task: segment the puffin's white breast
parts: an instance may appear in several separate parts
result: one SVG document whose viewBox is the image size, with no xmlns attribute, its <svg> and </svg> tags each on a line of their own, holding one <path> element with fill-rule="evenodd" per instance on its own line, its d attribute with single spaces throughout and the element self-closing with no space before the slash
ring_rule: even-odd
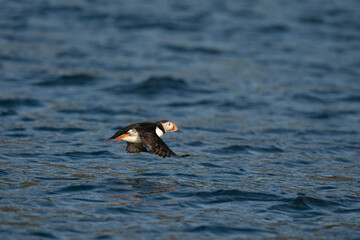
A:
<svg viewBox="0 0 360 240">
<path fill-rule="evenodd" d="M 156 133 L 160 138 L 164 133 L 160 128 L 156 127 Z"/>
</svg>

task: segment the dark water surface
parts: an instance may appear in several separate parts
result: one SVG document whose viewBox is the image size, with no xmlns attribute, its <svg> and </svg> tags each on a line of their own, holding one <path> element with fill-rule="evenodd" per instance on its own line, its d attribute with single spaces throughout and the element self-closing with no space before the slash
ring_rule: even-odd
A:
<svg viewBox="0 0 360 240">
<path fill-rule="evenodd" d="M 358 0 L 296 1 L 273 0 L 241 1 L 200 0 L 186 1 L 45 0 L 39 1 L 0 1 L 0 162 L 0 239 L 289 239 L 360 239 L 360 4 Z M 169 118 L 179 126 L 179 132 L 166 134 L 163 139 L 178 154 L 192 154 L 187 158 L 162 158 L 145 153 L 131 155 L 125 152 L 125 143 L 102 142 L 117 130 L 131 123 Z"/>
</svg>

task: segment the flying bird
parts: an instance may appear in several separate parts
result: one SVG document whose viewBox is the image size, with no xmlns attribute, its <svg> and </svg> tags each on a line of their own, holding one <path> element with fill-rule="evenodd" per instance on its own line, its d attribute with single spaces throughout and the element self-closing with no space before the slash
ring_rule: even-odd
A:
<svg viewBox="0 0 360 240">
<path fill-rule="evenodd" d="M 169 157 L 173 156 L 178 157 L 186 157 L 190 155 L 178 155 L 171 150 L 160 137 L 167 132 L 174 132 L 178 130 L 178 127 L 173 123 L 167 120 L 162 120 L 154 123 L 152 122 L 144 122 L 132 124 L 116 132 L 113 136 L 103 142 L 105 142 L 114 139 L 115 143 L 121 140 L 127 141 L 127 145 L 126 149 L 128 153 L 148 152 L 146 146 L 150 148 L 150 152 L 158 155 L 162 157 Z"/>
</svg>

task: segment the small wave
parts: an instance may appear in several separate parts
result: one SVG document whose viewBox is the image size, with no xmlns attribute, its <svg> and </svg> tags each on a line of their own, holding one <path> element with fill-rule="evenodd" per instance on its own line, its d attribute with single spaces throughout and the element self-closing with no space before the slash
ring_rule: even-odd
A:
<svg viewBox="0 0 360 240">
<path fill-rule="evenodd" d="M 119 194 L 120 193 L 124 194 L 125 193 L 129 193 L 131 190 L 123 188 L 118 188 L 118 185 L 116 188 L 112 187 L 105 188 L 107 189 L 103 192 L 110 193 L 114 194 L 113 193 Z"/>
<path fill-rule="evenodd" d="M 109 109 L 101 107 L 96 107 L 94 108 L 81 109 L 75 108 L 69 108 L 57 110 L 57 112 L 68 114 L 105 114 L 109 115 L 122 114 L 130 114 L 133 112 L 127 111 L 123 111 L 119 112 Z"/>
<path fill-rule="evenodd" d="M 69 58 L 73 59 L 76 58 L 80 59 L 84 58 L 88 56 L 88 54 L 81 50 L 76 48 L 72 49 L 67 49 L 60 52 L 55 55 L 59 58 Z"/>
<path fill-rule="evenodd" d="M 150 18 L 143 16 L 139 14 L 123 14 L 115 17 L 115 23 L 119 28 L 128 30 L 151 29 L 160 29 L 168 31 L 198 31 L 202 29 L 201 19 L 205 17 L 202 15 L 195 15 L 192 17 L 186 18 L 182 18 L 181 21 L 176 19 L 166 18 L 158 16 L 154 16 Z"/>
<path fill-rule="evenodd" d="M 89 191 L 93 190 L 97 188 L 97 186 L 91 185 L 72 185 L 74 186 L 69 186 L 61 188 L 50 193 L 50 194 L 63 193 L 76 192 L 85 191 Z"/>
<path fill-rule="evenodd" d="M 208 127 L 210 128 L 204 127 L 183 127 L 183 129 L 186 129 L 190 131 L 201 131 L 208 132 L 219 133 L 223 133 L 230 132 L 230 130 L 228 129 L 212 128 Z M 201 142 L 202 144 L 204 143 L 202 142 Z"/>
<path fill-rule="evenodd" d="M 316 188 L 317 191 L 325 191 L 337 189 L 336 187 L 332 186 L 324 186 Z"/>
<path fill-rule="evenodd" d="M 106 212 L 112 214 L 122 214 L 126 215 L 133 214 L 137 214 L 148 213 L 148 211 L 144 211 L 136 209 L 132 209 L 131 207 L 108 207 L 110 208 L 106 208 L 105 211 Z M 103 213 L 104 211 L 99 211 Z"/>
<path fill-rule="evenodd" d="M 22 127 L 17 127 L 9 129 L 11 131 L 17 131 L 15 132 L 21 131 L 25 131 L 26 129 Z"/>
<path fill-rule="evenodd" d="M 3 156 L 11 158 L 12 157 L 30 158 L 39 158 L 43 156 L 43 154 L 36 153 L 32 153 L 35 151 L 32 150 L 30 154 L 29 152 L 31 151 L 27 152 L 13 153 L 12 153 L 1 155 Z"/>
<path fill-rule="evenodd" d="M 159 172 L 152 172 L 148 173 L 143 173 L 136 175 L 139 176 L 155 176 L 159 177 L 168 176 L 170 175 L 165 173 Z"/>
<path fill-rule="evenodd" d="M 177 176 L 184 177 L 197 178 L 198 176 L 193 174 L 179 173 L 175 174 Z"/>
<path fill-rule="evenodd" d="M 293 97 L 294 100 L 298 101 L 302 101 L 306 103 L 330 103 L 330 100 L 325 100 L 319 97 L 303 93 L 305 94 L 295 94 Z"/>
<path fill-rule="evenodd" d="M 79 74 L 75 74 L 63 75 L 59 77 L 52 80 L 46 80 L 36 83 L 35 84 L 35 85 L 45 87 L 64 86 L 81 86 L 88 85 L 94 82 L 96 78 L 95 76 L 85 73 L 77 73 Z"/>
<path fill-rule="evenodd" d="M 94 199 L 90 198 L 92 199 L 88 198 L 72 198 L 72 200 L 82 201 L 83 202 L 98 203 L 103 203 L 107 201 Z"/>
<path fill-rule="evenodd" d="M 225 154 L 234 154 L 238 153 L 249 154 L 271 153 L 282 153 L 285 151 L 280 148 L 274 146 L 264 147 L 255 147 L 247 145 L 232 145 L 232 146 L 211 150 L 210 152 L 220 155 Z"/>
<path fill-rule="evenodd" d="M 303 211 L 311 211 L 312 216 L 313 215 L 318 215 L 322 214 L 322 211 L 333 211 L 338 209 L 343 206 L 339 203 L 332 201 L 328 200 L 324 200 L 319 198 L 304 196 L 299 196 L 293 200 L 289 203 L 276 205 L 269 208 L 272 210 L 276 210 L 284 212 L 290 212 L 295 213 Z"/>
<path fill-rule="evenodd" d="M 6 108 L 7 109 L 11 109 L 19 107 L 39 107 L 43 105 L 41 102 L 35 99 L 27 98 L 22 99 L 18 98 L 14 98 L 16 99 L 0 99 L 0 107 Z"/>
<path fill-rule="evenodd" d="M 97 107 L 93 108 L 82 108 L 84 109 L 76 108 L 66 108 L 57 110 L 57 112 L 67 114 L 78 114 L 97 115 L 112 115 L 110 116 L 118 115 L 122 115 L 141 116 L 146 116 L 146 110 L 144 109 L 140 111 L 137 109 L 111 109 L 103 107 Z"/>
<path fill-rule="evenodd" d="M 35 177 L 35 179 L 37 179 L 47 181 L 75 181 L 80 180 L 80 178 L 68 177 L 70 178 L 58 177 Z"/>
<path fill-rule="evenodd" d="M 85 129 L 72 127 L 59 128 L 53 127 L 47 127 L 43 126 L 45 127 L 37 127 L 33 128 L 34 130 L 43 131 L 57 132 L 66 133 L 70 133 L 81 132 L 85 131 Z"/>
<path fill-rule="evenodd" d="M 3 110 L 5 109 L 0 109 L 0 116 L 5 116 L 3 117 L 9 116 L 13 116 L 17 114 L 17 112 L 11 109 Z"/>
<path fill-rule="evenodd" d="M 188 142 L 183 144 L 194 147 L 200 147 L 205 145 L 204 142 L 198 141 L 191 141 L 193 142 Z"/>
<path fill-rule="evenodd" d="M 223 166 L 217 165 L 210 163 L 200 163 L 201 166 L 212 168 L 223 168 Z"/>
<path fill-rule="evenodd" d="M 0 29 L 3 30 L 21 31 L 27 28 L 28 26 L 28 24 L 26 20 L 26 17 L 19 17 L 15 19 L 17 20 L 6 20 L 4 17 L 0 23 Z M 0 59 L 12 59 L 12 57 L 7 54 L 0 54 Z"/>
<path fill-rule="evenodd" d="M 104 184 L 109 185 L 116 185 L 114 186 L 126 185 L 128 184 L 127 181 L 116 178 L 109 178 L 104 180 Z"/>
<path fill-rule="evenodd" d="M 198 192 L 197 191 L 196 196 L 203 199 L 214 198 L 213 200 L 216 200 L 216 202 L 227 201 L 249 201 L 247 200 L 256 201 L 274 201 L 279 200 L 279 197 L 273 194 L 254 192 L 250 192 L 235 190 L 216 190 L 218 191 L 206 192 Z"/>
<path fill-rule="evenodd" d="M 262 33 L 284 33 L 290 31 L 290 27 L 289 25 L 278 23 L 280 24 L 272 24 L 260 27 L 259 29 L 258 27 L 258 31 Z"/>
<path fill-rule="evenodd" d="M 1 169 L 0 170 L 0 176 L 4 176 L 9 174 L 9 172 L 5 170 Z"/>
<path fill-rule="evenodd" d="M 65 156 L 73 158 L 90 158 L 96 156 L 110 156 L 108 157 L 114 156 L 114 154 L 108 151 L 102 151 L 86 152 L 78 151 L 74 151 L 72 152 L 67 152 L 63 154 L 59 154 L 57 155 Z"/>
<path fill-rule="evenodd" d="M 305 112 L 297 111 L 297 114 L 302 116 L 306 118 L 312 119 L 323 120 L 331 119 L 344 116 L 345 115 L 354 115 L 358 113 L 355 111 L 350 110 L 346 110 L 330 111 L 325 110 L 323 111 L 313 111 Z"/>
<path fill-rule="evenodd" d="M 243 110 L 252 109 L 257 108 L 255 109 L 267 107 L 269 106 L 269 103 L 263 102 L 258 102 L 252 101 L 245 99 L 240 99 L 237 101 L 231 101 L 227 100 L 223 102 L 219 105 L 221 108 L 222 109 L 230 109 Z"/>
<path fill-rule="evenodd" d="M 218 55 L 222 53 L 222 51 L 218 49 L 210 47 L 193 47 L 176 45 L 172 45 L 168 44 L 169 45 L 165 45 L 164 47 L 170 50 L 175 52 L 188 53 L 198 53 L 212 55 Z"/>
<path fill-rule="evenodd" d="M 225 10 L 227 11 L 227 12 L 235 17 L 239 18 L 250 19 L 260 19 L 264 17 L 260 12 L 256 11 L 253 9 L 247 9 L 243 8 L 239 9 L 234 9 L 230 8 Z"/>
<path fill-rule="evenodd" d="M 41 238 L 43 238 L 56 239 L 56 238 L 53 234 L 45 232 L 33 232 L 31 233 L 30 234 L 30 235 Z"/>
<path fill-rule="evenodd" d="M 84 11 L 83 7 L 78 5 L 73 4 L 65 5 L 67 4 L 62 5 L 62 4 L 57 5 L 53 4 L 45 4 L 38 10 L 39 12 L 37 13 L 42 14 L 47 14 L 50 12 L 62 14 L 71 13 L 79 13 L 83 11 Z"/>
<path fill-rule="evenodd" d="M 216 235 L 224 236 L 225 235 L 235 235 L 239 234 L 244 235 L 256 235 L 261 234 L 259 235 L 266 234 L 275 234 L 275 232 L 270 231 L 266 231 L 258 229 L 250 228 L 242 228 L 232 227 L 220 225 L 202 225 L 186 230 L 189 232 L 203 232 L 204 234 L 209 233 Z"/>
<path fill-rule="evenodd" d="M 157 93 L 164 90 L 185 90 L 189 87 L 188 86 L 185 80 L 181 79 L 179 79 L 167 76 L 161 77 L 153 77 L 153 76 L 140 83 L 135 85 L 133 90 L 143 91 L 145 93 Z"/>
<path fill-rule="evenodd" d="M 298 130 L 293 129 L 281 128 L 270 128 L 272 129 L 268 129 L 264 130 L 264 133 L 275 134 L 298 134 Z"/>
<path fill-rule="evenodd" d="M 178 101 L 166 104 L 166 106 L 171 107 L 186 107 L 203 106 L 209 106 L 217 104 L 217 102 L 212 100 L 199 100 L 201 101 L 187 102 L 189 101 L 185 102 L 181 101 L 181 102 Z"/>
<path fill-rule="evenodd" d="M 177 198 L 181 198 L 196 197 L 198 201 L 205 203 L 220 203 L 224 202 L 243 201 L 277 201 L 281 198 L 273 194 L 264 193 L 256 192 L 251 192 L 236 190 L 228 190 L 220 189 L 220 190 L 205 192 L 173 192 L 168 194 Z"/>
<path fill-rule="evenodd" d="M 176 94 L 182 96 L 189 94 L 200 93 L 211 93 L 212 91 L 200 88 L 196 88 L 192 86 L 189 86 L 185 80 L 177 78 L 174 78 L 170 76 L 161 76 L 159 77 L 155 76 L 151 76 L 143 82 L 117 86 L 105 90 L 112 92 L 116 94 L 136 94 L 142 97 L 146 97 L 156 95 L 163 95 Z"/>
<path fill-rule="evenodd" d="M 358 209 L 341 209 L 337 211 L 334 212 L 338 213 L 346 214 L 350 213 L 355 214 L 360 214 L 360 208 L 356 208 Z"/>
<path fill-rule="evenodd" d="M 303 135 L 308 136 L 312 135 L 327 136 L 342 136 L 353 135 L 357 135 L 358 133 L 357 131 L 353 130 L 342 130 L 324 129 L 307 129 L 309 130 L 304 130 L 298 133 L 298 135 Z"/>
<path fill-rule="evenodd" d="M 299 22 L 307 24 L 315 24 L 313 25 L 323 24 L 324 22 L 324 21 L 321 16 L 315 15 L 305 15 L 301 16 L 298 20 L 299 20 Z"/>
<path fill-rule="evenodd" d="M 353 95 L 351 96 L 345 97 L 341 99 L 342 101 L 351 102 L 360 102 L 360 95 Z"/>
</svg>

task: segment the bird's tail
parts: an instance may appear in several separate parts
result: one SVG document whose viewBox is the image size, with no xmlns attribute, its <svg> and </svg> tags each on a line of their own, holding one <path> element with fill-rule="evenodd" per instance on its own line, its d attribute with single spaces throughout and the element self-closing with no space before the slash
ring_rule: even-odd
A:
<svg viewBox="0 0 360 240">
<path fill-rule="evenodd" d="M 114 138 L 112 137 L 110 138 L 105 140 L 104 142 L 106 142 Z"/>
</svg>

